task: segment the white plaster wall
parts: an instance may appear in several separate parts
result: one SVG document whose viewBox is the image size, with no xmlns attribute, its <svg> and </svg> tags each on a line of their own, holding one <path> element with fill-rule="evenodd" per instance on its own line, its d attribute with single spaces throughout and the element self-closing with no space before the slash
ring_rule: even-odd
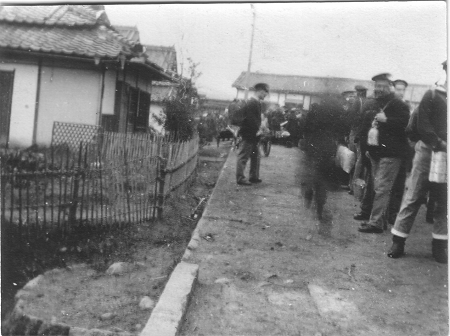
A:
<svg viewBox="0 0 450 336">
<path fill-rule="evenodd" d="M 238 90 L 237 100 L 238 99 L 244 99 L 245 97 L 245 90 Z M 255 92 L 251 90 L 249 90 L 248 95 L 248 99 L 249 99 L 253 97 L 255 97 Z"/>
<path fill-rule="evenodd" d="M 105 73 L 104 90 L 102 106 L 102 114 L 111 115 L 115 114 L 114 113 L 115 96 L 116 82 L 116 70 L 107 70 Z"/>
<path fill-rule="evenodd" d="M 278 103 L 279 99 L 279 97 L 278 93 L 274 92 L 270 92 L 267 98 L 265 99 L 268 101 L 274 103 Z"/>
<path fill-rule="evenodd" d="M 67 122 L 96 125 L 98 122 L 98 115 L 100 99 L 101 83 L 101 75 L 100 71 L 91 70 L 73 69 L 50 67 L 42 67 L 41 86 L 39 101 L 39 108 L 37 132 L 37 145 L 50 145 L 54 121 Z"/>
<path fill-rule="evenodd" d="M 286 95 L 285 93 L 280 93 L 279 95 L 278 104 L 281 106 L 279 107 L 283 107 L 285 105 Z"/>
<path fill-rule="evenodd" d="M 37 64 L 26 64 L 0 63 L 0 70 L 10 71 L 15 70 L 11 111 L 10 131 L 9 142 L 10 147 L 28 147 L 32 145 L 33 130 L 34 126 L 34 121 L 36 98 L 37 86 L 38 68 Z"/>
<path fill-rule="evenodd" d="M 303 109 L 306 110 L 310 110 L 311 100 L 311 96 L 305 95 L 304 98 Z"/>
<path fill-rule="evenodd" d="M 299 100 L 303 100 L 304 98 L 304 96 L 300 94 L 287 94 L 287 99 Z"/>
</svg>

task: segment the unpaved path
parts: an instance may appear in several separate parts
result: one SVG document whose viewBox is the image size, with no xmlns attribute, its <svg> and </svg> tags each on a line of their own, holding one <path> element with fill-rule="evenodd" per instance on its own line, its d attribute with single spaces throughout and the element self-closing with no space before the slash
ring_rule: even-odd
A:
<svg viewBox="0 0 450 336">
<path fill-rule="evenodd" d="M 262 183 L 251 187 L 237 186 L 234 179 L 236 153 L 231 152 L 208 207 L 208 220 L 199 232 L 215 239 L 203 239 L 195 254 L 196 261 L 200 264 L 199 283 L 195 291 L 181 332 L 182 336 L 251 335 L 265 336 L 286 335 L 386 335 L 399 336 L 448 335 L 448 323 L 447 266 L 435 262 L 431 256 L 431 226 L 424 223 L 424 212 L 419 213 L 417 222 L 407 243 L 407 256 L 397 260 L 387 258 L 385 254 L 391 243 L 391 233 L 378 235 L 357 233 L 358 222 L 351 219 L 359 204 L 346 191 L 337 189 L 329 191 L 324 220 L 318 221 L 311 210 L 305 209 L 299 183 L 309 178 L 303 162 L 303 154 L 299 149 L 273 146 L 270 156 L 262 159 L 261 168 Z"/>
</svg>

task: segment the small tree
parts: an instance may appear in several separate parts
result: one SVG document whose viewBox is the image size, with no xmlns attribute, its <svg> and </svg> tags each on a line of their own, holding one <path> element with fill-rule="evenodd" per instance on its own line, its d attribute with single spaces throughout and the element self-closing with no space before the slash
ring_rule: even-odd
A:
<svg viewBox="0 0 450 336">
<path fill-rule="evenodd" d="M 190 64 L 189 69 L 189 74 L 190 78 L 181 80 L 174 96 L 166 99 L 163 102 L 163 110 L 166 116 L 164 124 L 165 130 L 179 140 L 184 141 L 192 138 L 196 131 L 195 122 L 195 112 L 198 110 L 199 98 L 197 90 L 195 86 L 195 80 L 202 74 L 196 70 L 199 63 L 194 63 L 191 58 L 187 58 Z"/>
</svg>

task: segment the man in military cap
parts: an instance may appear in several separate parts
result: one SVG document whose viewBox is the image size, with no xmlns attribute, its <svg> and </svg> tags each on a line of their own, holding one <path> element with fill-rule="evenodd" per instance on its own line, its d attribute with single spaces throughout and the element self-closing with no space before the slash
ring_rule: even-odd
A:
<svg viewBox="0 0 450 336">
<path fill-rule="evenodd" d="M 243 118 L 239 133 L 242 139 L 237 159 L 236 178 L 237 184 L 249 186 L 253 183 L 259 183 L 262 181 L 259 177 L 260 154 L 258 147 L 258 143 L 261 132 L 260 128 L 262 120 L 261 114 L 262 114 L 262 102 L 269 92 L 269 86 L 264 83 L 259 83 L 254 86 L 256 99 L 253 96 L 243 108 Z M 249 180 L 246 179 L 244 173 L 247 162 L 250 158 L 250 165 Z"/>
<path fill-rule="evenodd" d="M 416 126 L 420 138 L 415 145 L 415 154 L 411 171 L 408 182 L 408 188 L 402 202 L 401 207 L 391 231 L 393 235 L 393 243 L 387 255 L 392 258 L 400 258 L 404 253 L 404 247 L 423 199 L 427 191 L 432 152 L 447 152 L 447 82 L 441 85 L 437 85 L 435 89 L 426 91 L 419 105 Z M 436 200 L 436 204 L 432 234 L 432 254 L 435 260 L 440 263 L 448 263 L 448 234 L 447 211 L 447 183 L 433 183 Z M 447 60 L 441 64 L 447 72 Z"/>
<path fill-rule="evenodd" d="M 372 207 L 368 222 L 363 222 L 357 231 L 364 233 L 383 233 L 386 219 L 385 214 L 389 203 L 391 190 L 400 168 L 403 157 L 407 152 L 408 144 L 405 131 L 409 118 L 409 110 L 406 104 L 391 92 L 392 83 L 390 80 L 390 74 L 384 73 L 371 78 L 375 82 L 374 95 L 374 99 L 367 102 L 363 109 L 365 114 L 362 126 L 359 135 L 362 153 L 370 160 L 372 179 L 374 187 L 374 195 Z"/>
<path fill-rule="evenodd" d="M 355 102 L 356 98 L 356 91 L 350 90 L 346 91 L 343 91 L 341 95 L 343 96 L 344 100 L 344 106 L 343 106 L 345 111 L 349 110 Z"/>
<path fill-rule="evenodd" d="M 356 84 L 355 89 L 357 93 L 357 97 L 362 98 L 366 98 L 367 92 L 368 89 L 365 87 L 361 85 L 357 85 Z"/>
</svg>

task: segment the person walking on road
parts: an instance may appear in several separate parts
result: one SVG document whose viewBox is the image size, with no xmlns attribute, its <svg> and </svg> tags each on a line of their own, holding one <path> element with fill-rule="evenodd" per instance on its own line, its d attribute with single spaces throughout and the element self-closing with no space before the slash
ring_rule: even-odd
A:
<svg viewBox="0 0 450 336">
<path fill-rule="evenodd" d="M 366 144 L 364 152 L 370 160 L 374 189 L 375 192 L 370 217 L 368 222 L 363 222 L 358 229 L 359 232 L 366 233 L 383 233 L 386 219 L 385 214 L 389 204 L 391 191 L 395 180 L 397 176 L 402 163 L 403 155 L 407 152 L 408 144 L 405 131 L 409 118 L 409 111 L 408 106 L 391 91 L 391 87 L 390 74 L 385 73 L 373 77 L 372 79 L 375 83 L 375 97 L 365 116 L 361 132 L 362 136 L 362 144 Z"/>
<path fill-rule="evenodd" d="M 254 86 L 256 99 L 253 96 L 244 107 L 242 112 L 243 118 L 239 133 L 242 138 L 242 141 L 239 148 L 240 148 L 237 159 L 236 176 L 237 184 L 242 185 L 252 185 L 252 183 L 259 183 L 262 181 L 259 177 L 260 154 L 258 146 L 259 138 L 261 131 L 260 129 L 262 120 L 261 116 L 262 112 L 261 102 L 269 94 L 269 86 L 264 83 L 259 83 Z M 246 179 L 244 173 L 247 162 L 250 158 L 250 165 L 249 180 Z"/>
<path fill-rule="evenodd" d="M 419 105 L 416 126 L 419 138 L 415 146 L 415 154 L 412 169 L 408 181 L 408 187 L 393 227 L 391 231 L 393 235 L 393 243 L 387 254 L 389 258 L 398 258 L 403 255 L 405 242 L 410 232 L 416 216 L 426 194 L 429 176 L 432 152 L 447 152 L 447 90 L 445 84 L 425 93 Z M 432 233 L 432 254 L 435 260 L 440 263 L 448 263 L 447 243 L 448 239 L 447 214 L 447 183 L 434 183 L 433 187 L 435 193 L 436 207 L 434 211 L 434 221 Z M 447 72 L 447 60 L 443 64 L 443 69 Z"/>
</svg>

